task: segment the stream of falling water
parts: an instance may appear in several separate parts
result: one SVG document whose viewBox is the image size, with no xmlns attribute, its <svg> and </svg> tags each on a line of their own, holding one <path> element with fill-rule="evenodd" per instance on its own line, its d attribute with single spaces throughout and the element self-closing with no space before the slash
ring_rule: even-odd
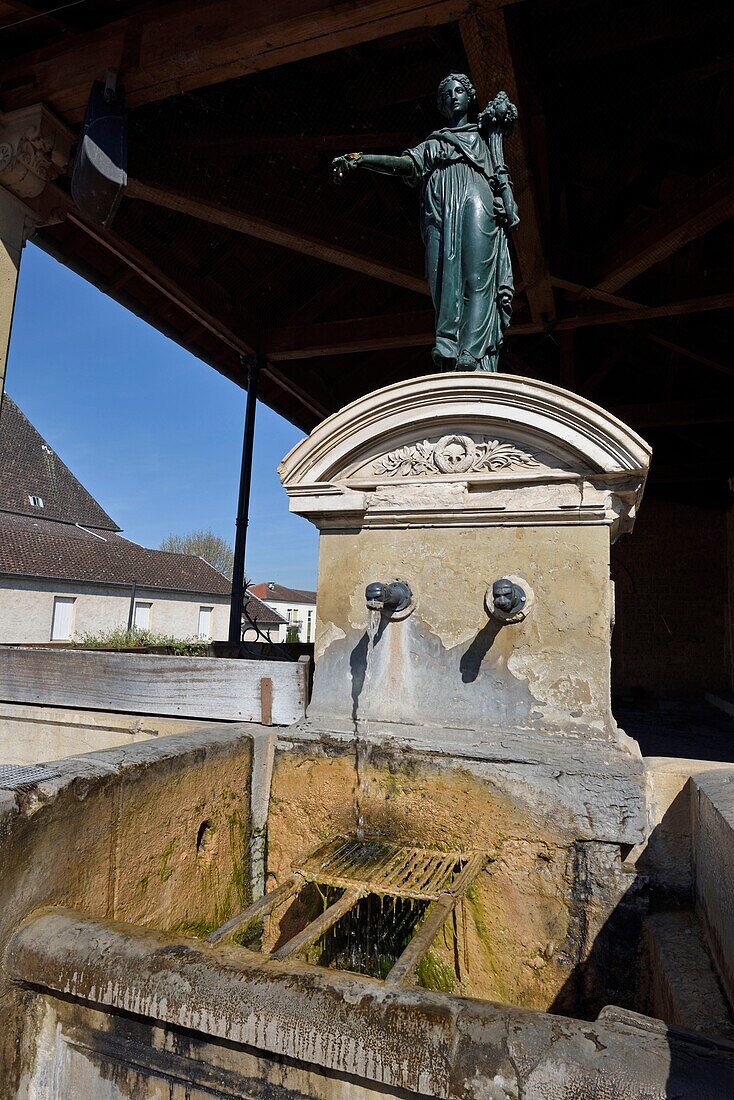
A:
<svg viewBox="0 0 734 1100">
<path fill-rule="evenodd" d="M 364 817 L 361 797 L 369 795 L 369 782 L 363 773 L 369 757 L 369 746 L 367 738 L 369 730 L 367 712 L 375 641 L 380 622 L 380 610 L 370 610 L 366 633 L 367 637 L 364 678 L 359 699 L 359 705 L 354 737 L 356 786 L 354 807 L 356 822 L 356 836 L 361 840 L 365 834 Z M 360 731 L 364 732 L 364 737 L 360 737 Z"/>
</svg>

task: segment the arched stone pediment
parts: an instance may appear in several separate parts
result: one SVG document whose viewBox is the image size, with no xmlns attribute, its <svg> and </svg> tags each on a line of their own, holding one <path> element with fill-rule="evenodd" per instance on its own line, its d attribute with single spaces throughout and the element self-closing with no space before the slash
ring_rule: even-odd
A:
<svg viewBox="0 0 734 1100">
<path fill-rule="evenodd" d="M 547 383 L 507 374 L 451 373 L 411 379 L 365 395 L 321 423 L 285 457 L 279 472 L 291 499 L 291 509 L 312 518 L 319 526 L 360 522 L 383 525 L 410 522 L 415 511 L 435 522 L 504 523 L 525 515 L 523 522 L 547 522 L 577 510 L 576 522 L 607 522 L 618 531 L 629 527 L 644 484 L 651 452 L 645 441 L 610 413 L 584 398 Z"/>
</svg>

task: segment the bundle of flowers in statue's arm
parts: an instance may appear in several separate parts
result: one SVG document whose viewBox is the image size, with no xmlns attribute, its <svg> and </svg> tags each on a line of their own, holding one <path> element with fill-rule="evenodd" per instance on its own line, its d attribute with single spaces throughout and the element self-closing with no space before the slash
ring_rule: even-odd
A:
<svg viewBox="0 0 734 1100">
<path fill-rule="evenodd" d="M 504 160 L 503 139 L 512 135 L 518 116 L 517 108 L 509 99 L 505 91 L 500 91 L 484 110 L 478 115 L 478 126 L 488 145 L 493 168 L 493 176 L 492 185 L 494 193 L 502 200 L 506 216 L 505 228 L 509 231 L 516 229 L 520 221 L 508 169 Z"/>
</svg>

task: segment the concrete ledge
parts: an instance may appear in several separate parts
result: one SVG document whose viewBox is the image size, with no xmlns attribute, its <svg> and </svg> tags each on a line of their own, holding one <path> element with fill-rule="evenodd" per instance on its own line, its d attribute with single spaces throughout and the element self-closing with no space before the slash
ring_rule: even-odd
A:
<svg viewBox="0 0 734 1100">
<path fill-rule="evenodd" d="M 700 926 L 694 914 L 683 911 L 654 914 L 645 921 L 647 959 L 649 967 L 649 987 L 647 1009 L 669 1024 L 702 1032 L 709 1036 L 718 1036 L 730 1042 L 734 1039 L 734 1028 L 710 959 L 702 941 Z"/>
<path fill-rule="evenodd" d="M 381 1086 L 440 1097 L 485 1100 L 641 1100 L 662 1100 L 673 1095 L 682 1100 L 719 1100 L 734 1093 L 734 1046 L 711 1043 L 688 1034 L 669 1032 L 659 1021 L 607 1009 L 594 1024 L 416 989 L 393 991 L 373 980 L 296 964 L 267 963 L 244 949 L 209 946 L 124 925 L 107 923 L 58 909 L 31 917 L 13 936 L 5 958 L 11 980 L 44 995 L 72 998 L 93 1008 L 119 1011 L 163 1025 L 290 1059 Z"/>
<path fill-rule="evenodd" d="M 708 934 L 708 941 L 718 973 L 730 1003 L 734 1003 L 734 765 L 693 777 L 693 850 L 696 904 L 703 924 Z"/>
<path fill-rule="evenodd" d="M 634 751 L 627 751 L 618 742 L 577 736 L 523 735 L 521 731 L 475 731 L 452 728 L 395 726 L 389 732 L 370 721 L 368 733 L 360 733 L 360 743 L 369 747 L 371 757 L 421 758 L 422 762 L 454 769 L 470 767 L 472 775 L 520 802 L 541 821 L 543 815 L 574 838 L 635 846 L 646 840 L 650 830 L 647 793 L 648 780 L 644 763 L 633 741 Z M 344 727 L 328 730 L 308 719 L 280 733 L 279 747 L 286 749 L 292 745 L 323 745 L 326 751 L 353 751 L 355 730 Z"/>
</svg>

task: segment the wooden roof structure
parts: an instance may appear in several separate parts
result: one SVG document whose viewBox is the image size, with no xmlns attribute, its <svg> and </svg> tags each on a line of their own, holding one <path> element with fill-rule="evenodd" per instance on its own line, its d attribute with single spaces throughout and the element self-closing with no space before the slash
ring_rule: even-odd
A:
<svg viewBox="0 0 734 1100">
<path fill-rule="evenodd" d="M 243 353 L 261 355 L 260 395 L 268 404 L 305 430 L 352 399 L 381 385 L 432 371 L 433 312 L 423 276 L 417 195 L 396 180 L 358 172 L 340 189 L 331 181 L 330 158 L 353 149 L 399 152 L 437 127 L 436 84 L 450 69 L 469 72 L 483 102 L 503 87 L 520 108 L 520 132 L 505 144 L 522 221 L 512 246 L 518 296 L 501 369 L 557 382 L 613 410 L 654 444 L 653 476 L 666 483 L 713 481 L 724 490 L 732 468 L 730 435 L 734 412 L 734 364 L 731 359 L 734 162 L 731 155 L 732 54 L 728 52 L 734 6 L 723 0 L 421 0 L 119 0 L 115 3 L 0 0 L 0 110 L 43 102 L 72 127 L 79 127 L 92 83 L 117 70 L 129 110 L 129 186 L 111 230 L 96 229 L 75 210 L 64 179 L 44 191 L 49 217 L 35 239 L 46 250 L 233 380 L 244 384 Z"/>
</svg>

